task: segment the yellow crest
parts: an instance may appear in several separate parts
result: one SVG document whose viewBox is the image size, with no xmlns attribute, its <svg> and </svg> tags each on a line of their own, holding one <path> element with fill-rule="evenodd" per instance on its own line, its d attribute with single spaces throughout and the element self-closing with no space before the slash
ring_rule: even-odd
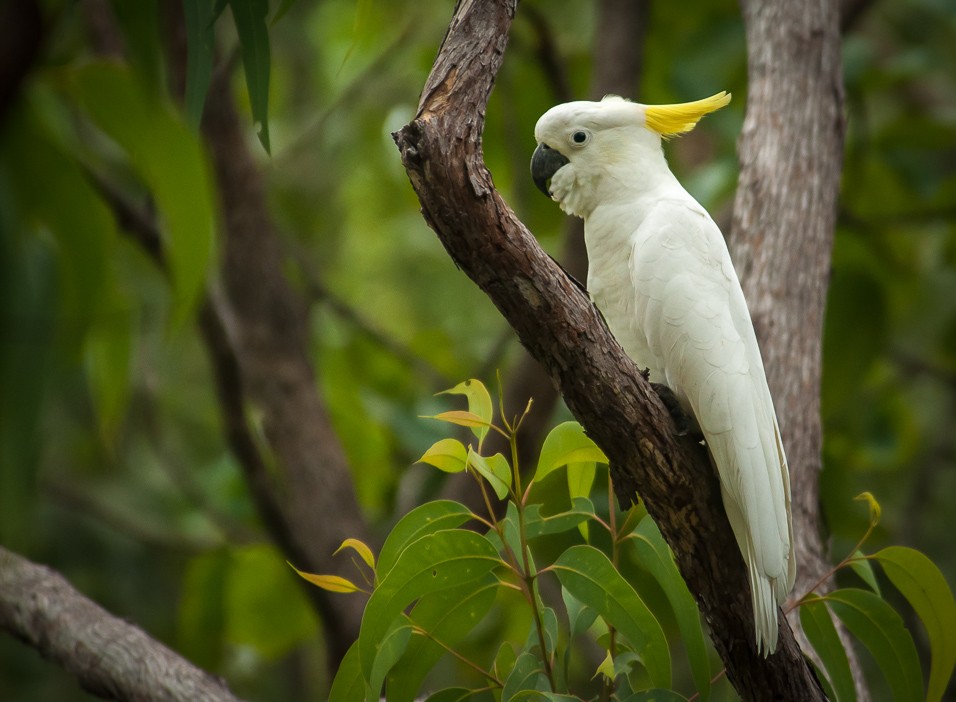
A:
<svg viewBox="0 0 956 702">
<path fill-rule="evenodd" d="M 646 126 L 666 139 L 691 131 L 703 116 L 727 105 L 731 99 L 731 95 L 724 90 L 712 96 L 692 102 L 666 105 L 650 105 L 646 107 L 645 116 Z"/>
</svg>

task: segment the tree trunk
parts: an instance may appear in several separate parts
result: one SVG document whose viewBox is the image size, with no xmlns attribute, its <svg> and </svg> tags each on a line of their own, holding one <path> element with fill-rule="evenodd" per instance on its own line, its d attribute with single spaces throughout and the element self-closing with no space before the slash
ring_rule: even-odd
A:
<svg viewBox="0 0 956 702">
<path fill-rule="evenodd" d="M 844 128 L 839 6 L 834 0 L 794 2 L 787 0 L 741 0 L 747 35 L 749 88 L 746 117 L 739 143 L 740 175 L 729 244 L 757 332 L 790 467 L 792 486 L 794 533 L 798 568 L 794 596 L 801 596 L 831 570 L 820 534 L 819 493 L 822 447 L 820 404 L 822 333 L 842 162 Z M 848 650 L 860 699 L 867 699 L 860 665 L 844 630 L 843 641 Z M 791 622 L 802 639 L 797 616 Z"/>
</svg>

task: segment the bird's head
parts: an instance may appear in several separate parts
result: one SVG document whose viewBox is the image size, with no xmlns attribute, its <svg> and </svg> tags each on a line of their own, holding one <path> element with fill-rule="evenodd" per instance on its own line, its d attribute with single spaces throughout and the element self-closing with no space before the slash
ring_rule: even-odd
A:
<svg viewBox="0 0 956 702">
<path fill-rule="evenodd" d="M 607 96 L 600 102 L 579 101 L 560 104 L 547 111 L 537 122 L 534 132 L 538 145 L 531 160 L 531 176 L 539 189 L 560 204 L 567 213 L 586 217 L 598 199 L 613 196 L 613 189 L 634 188 L 639 173 L 654 173 L 654 169 L 666 168 L 661 148 L 661 141 L 691 130 L 703 116 L 726 105 L 731 99 L 730 93 L 722 92 L 699 101 L 669 105 L 647 105 L 631 102 L 617 96 Z"/>
</svg>

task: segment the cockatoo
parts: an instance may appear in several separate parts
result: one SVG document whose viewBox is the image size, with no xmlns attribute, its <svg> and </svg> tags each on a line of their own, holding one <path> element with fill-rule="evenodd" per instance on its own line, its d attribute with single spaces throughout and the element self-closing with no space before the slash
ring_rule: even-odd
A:
<svg viewBox="0 0 956 702">
<path fill-rule="evenodd" d="M 586 287 L 615 337 L 638 366 L 649 370 L 649 379 L 664 386 L 703 435 L 718 473 L 724 506 L 749 574 L 758 652 L 765 656 L 777 650 L 778 608 L 793 587 L 795 572 L 788 466 L 758 344 L 744 296 L 721 231 L 703 207 L 683 188 L 667 166 L 661 141 L 691 130 L 704 115 L 725 106 L 732 96 L 723 92 L 699 101 L 672 105 L 644 105 L 610 95 L 599 102 L 579 101 L 554 106 L 537 121 L 534 133 L 537 144 L 530 167 L 535 184 L 566 212 L 584 219 L 589 268 Z"/>
</svg>

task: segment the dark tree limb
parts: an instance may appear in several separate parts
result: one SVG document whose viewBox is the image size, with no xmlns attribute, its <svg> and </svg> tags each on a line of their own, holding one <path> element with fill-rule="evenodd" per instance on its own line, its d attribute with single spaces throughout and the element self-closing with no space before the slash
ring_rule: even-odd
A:
<svg viewBox="0 0 956 702">
<path fill-rule="evenodd" d="M 136 627 L 114 616 L 78 592 L 60 575 L 47 567 L 35 564 L 0 546 L 0 628 L 33 647 L 46 658 L 51 659 L 76 678 L 82 688 L 105 699 L 139 702 L 179 702 L 184 699 L 202 702 L 238 702 L 222 680 L 202 671 Z"/>
<path fill-rule="evenodd" d="M 589 92 L 592 98 L 599 99 L 609 93 L 632 97 L 639 93 L 648 7 L 646 0 L 599 0 L 596 9 L 598 26 L 593 43 L 594 60 L 591 71 Z M 522 352 L 503 382 L 505 409 L 512 414 L 522 411 L 531 397 L 534 401 L 533 409 L 519 427 L 518 440 L 518 463 L 526 470 L 532 469 L 546 433 L 552 426 L 551 420 L 559 399 L 558 391 L 541 365 L 526 352 Z M 535 9 L 527 17 L 536 32 L 538 62 L 557 102 L 565 102 L 575 99 L 547 19 Z M 586 280 L 588 267 L 582 219 L 567 217 L 564 224 L 559 262 L 570 275 L 582 282 Z M 470 477 L 462 473 L 454 476 L 447 493 L 454 499 L 465 503 L 475 511 L 481 510 L 483 506 Z M 493 432 L 485 441 L 490 453 L 501 451 L 507 455 L 507 441 Z M 521 11 L 533 10 L 533 5 L 529 5 Z"/>
<path fill-rule="evenodd" d="M 799 699 L 820 701 L 824 698 L 784 619 L 780 617 L 780 643 L 777 653 L 765 660 L 756 653 L 750 597 L 744 565 L 723 509 L 716 478 L 702 445 L 674 436 L 672 420 L 632 361 L 626 356 L 587 297 L 545 253 L 496 191 L 481 154 L 481 139 L 488 96 L 504 54 L 516 3 L 506 0 L 472 2 L 460 1 L 422 95 L 416 118 L 394 135 L 408 174 L 421 203 L 424 219 L 436 232 L 452 259 L 492 300 L 517 333 L 524 346 L 543 365 L 578 420 L 609 457 L 618 498 L 627 505 L 639 493 L 675 553 L 677 563 L 710 626 L 714 643 L 738 692 L 747 700 Z"/>
</svg>

